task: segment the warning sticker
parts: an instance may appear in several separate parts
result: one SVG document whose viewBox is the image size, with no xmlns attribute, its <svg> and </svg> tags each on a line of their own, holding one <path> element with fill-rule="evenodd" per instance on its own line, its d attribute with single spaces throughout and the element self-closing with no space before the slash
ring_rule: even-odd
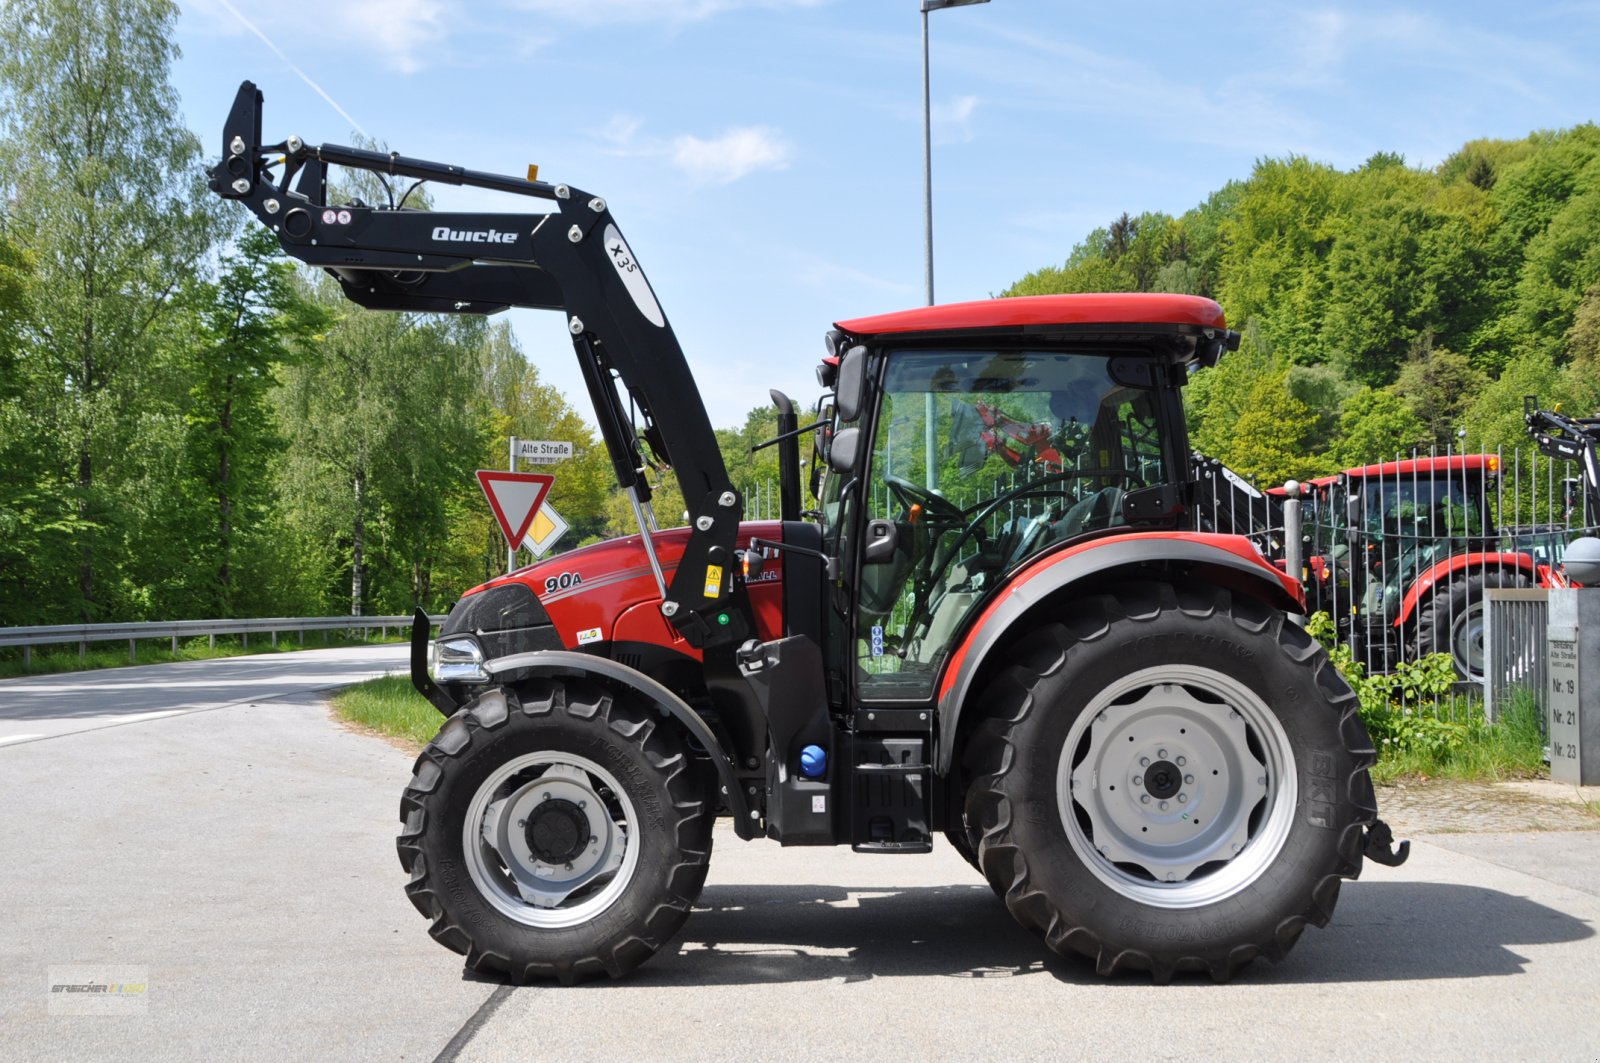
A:
<svg viewBox="0 0 1600 1063">
<path fill-rule="evenodd" d="M 592 628 L 581 630 L 577 633 L 577 641 L 581 645 L 603 640 L 602 628 L 596 627 Z"/>
<path fill-rule="evenodd" d="M 719 565 L 708 565 L 706 569 L 704 588 L 703 593 L 706 598 L 716 598 L 720 597 L 724 568 Z"/>
</svg>

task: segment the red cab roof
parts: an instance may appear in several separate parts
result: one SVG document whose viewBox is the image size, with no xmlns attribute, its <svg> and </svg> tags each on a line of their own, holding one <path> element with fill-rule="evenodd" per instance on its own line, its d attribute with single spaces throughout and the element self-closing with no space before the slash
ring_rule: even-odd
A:
<svg viewBox="0 0 1600 1063">
<path fill-rule="evenodd" d="M 1468 454 L 1443 457 L 1418 458 L 1374 464 L 1345 470 L 1350 477 L 1384 477 L 1388 478 L 1412 476 L 1421 477 L 1454 473 L 1495 473 L 1499 471 L 1499 459 L 1497 455 L 1487 454 Z"/>
<path fill-rule="evenodd" d="M 972 329 L 976 330 L 1055 325 L 1136 324 L 1184 325 L 1218 329 L 1227 327 L 1221 307 L 1211 299 L 1187 295 L 1147 293 L 1095 293 L 1017 297 L 933 306 L 838 322 L 836 327 L 857 336 Z"/>
</svg>

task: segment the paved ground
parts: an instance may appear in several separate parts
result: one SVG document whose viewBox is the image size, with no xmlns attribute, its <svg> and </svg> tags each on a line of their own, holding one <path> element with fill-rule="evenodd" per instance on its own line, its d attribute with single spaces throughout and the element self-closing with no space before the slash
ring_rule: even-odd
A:
<svg viewBox="0 0 1600 1063">
<path fill-rule="evenodd" d="M 392 845 L 398 792 L 410 769 L 407 754 L 333 723 L 314 688 L 338 676 L 387 669 L 401 648 L 272 657 L 299 679 L 178 665 L 81 677 L 101 694 L 49 693 L 56 714 L 16 692 L 27 680 L 0 683 L 0 735 L 48 735 L 0 746 L 6 813 L 0 872 L 0 1057 L 23 1059 L 524 1059 L 1147 1058 L 1516 1057 L 1591 1061 L 1600 1058 L 1600 1028 L 1591 1015 L 1600 994 L 1600 831 L 1421 835 L 1404 869 L 1373 868 L 1346 889 L 1333 927 L 1309 933 L 1283 966 L 1254 968 L 1228 987 L 1195 980 L 1157 989 L 1134 977 L 1102 982 L 1077 963 L 1049 959 L 952 852 L 902 859 L 741 843 L 723 831 L 702 905 L 679 940 L 624 984 L 509 989 L 463 977 L 460 959 L 434 944 L 406 899 Z M 51 1015 L 50 966 L 141 967 L 149 986 L 140 1015 Z M 182 707 L 159 700 L 172 675 Z"/>
</svg>

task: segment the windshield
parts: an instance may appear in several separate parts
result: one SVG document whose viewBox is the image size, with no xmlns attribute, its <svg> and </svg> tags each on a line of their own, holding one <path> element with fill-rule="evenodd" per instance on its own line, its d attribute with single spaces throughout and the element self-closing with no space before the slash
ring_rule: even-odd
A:
<svg viewBox="0 0 1600 1063">
<path fill-rule="evenodd" d="M 866 697 L 926 698 L 951 641 L 966 616 L 1010 570 L 1051 546 L 1124 524 L 1123 502 L 1127 492 L 1169 479 L 1158 392 L 1126 381 L 1150 378 L 1148 363 L 1138 362 L 1144 373 L 1129 370 L 1135 359 L 1083 353 L 971 350 L 892 352 L 886 369 L 867 482 L 866 515 L 895 522 L 897 550 L 892 558 L 863 567 L 859 594 L 858 640 L 862 693 Z"/>
</svg>

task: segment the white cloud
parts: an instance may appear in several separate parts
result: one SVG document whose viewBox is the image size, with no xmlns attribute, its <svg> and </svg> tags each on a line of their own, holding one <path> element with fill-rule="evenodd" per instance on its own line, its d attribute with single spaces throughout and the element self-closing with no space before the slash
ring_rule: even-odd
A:
<svg viewBox="0 0 1600 1063">
<path fill-rule="evenodd" d="M 356 40 L 378 51 L 389 65 L 403 73 L 414 73 L 423 67 L 425 61 L 418 55 L 424 45 L 441 40 L 446 34 L 444 19 L 445 5 L 437 0 L 347 0 L 328 9 L 337 25 L 341 26 Z"/>
<path fill-rule="evenodd" d="M 708 140 L 684 134 L 673 139 L 671 160 L 692 179 L 701 183 L 716 184 L 731 183 L 759 170 L 786 168 L 789 156 L 789 147 L 776 130 L 766 127 L 755 126 L 730 129 L 718 137 Z"/>
<path fill-rule="evenodd" d="M 195 0 L 194 10 L 209 31 L 231 36 L 251 31 L 285 47 L 291 55 L 306 49 L 301 33 L 307 25 L 317 26 L 317 47 L 333 42 L 377 55 L 387 66 L 403 73 L 415 73 L 427 65 L 427 47 L 447 40 L 451 26 L 459 20 L 458 0 L 282 0 L 267 7 L 217 0 Z"/>
<path fill-rule="evenodd" d="M 641 135 L 642 121 L 635 117 L 618 113 L 594 134 L 605 154 L 622 157 L 650 157 L 668 159 L 692 180 L 704 184 L 728 184 L 759 171 L 787 168 L 791 147 L 778 130 L 763 126 L 734 127 L 710 140 L 686 133 L 669 139 Z"/>
<path fill-rule="evenodd" d="M 831 0 L 511 0 L 516 7 L 569 21 L 589 24 L 652 23 L 683 24 L 701 21 L 726 12 L 745 9 L 782 10 L 821 6 Z"/>
<path fill-rule="evenodd" d="M 971 141 L 973 137 L 971 120 L 979 104 L 978 96 L 966 95 L 944 104 L 933 104 L 930 109 L 930 116 L 935 138 L 941 143 L 958 143 Z"/>
</svg>

